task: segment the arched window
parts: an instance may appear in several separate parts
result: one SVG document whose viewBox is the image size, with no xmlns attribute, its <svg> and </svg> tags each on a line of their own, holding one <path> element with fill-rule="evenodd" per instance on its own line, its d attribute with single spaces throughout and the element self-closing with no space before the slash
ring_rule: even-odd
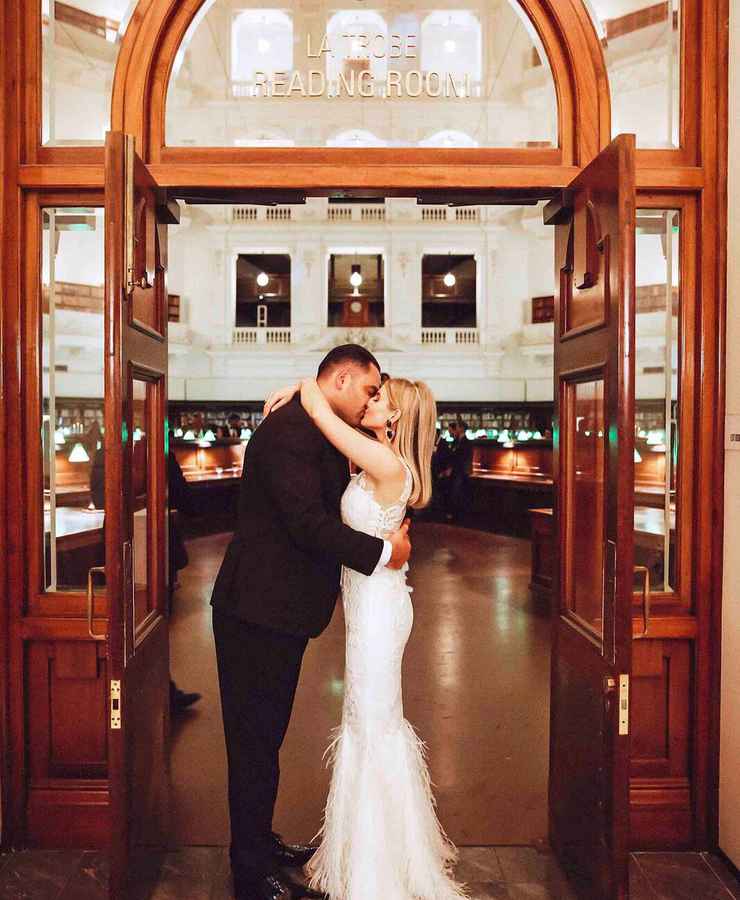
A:
<svg viewBox="0 0 740 900">
<path fill-rule="evenodd" d="M 482 56 L 482 37 L 480 20 L 473 14 L 464 10 L 435 11 L 424 19 L 421 28 L 421 67 L 426 72 L 437 72 L 450 75 L 461 82 L 468 76 L 476 84 L 481 80 Z"/>
<path fill-rule="evenodd" d="M 231 76 L 233 84 L 246 83 L 254 83 L 256 74 L 261 71 L 272 76 L 275 72 L 286 72 L 293 68 L 293 24 L 291 18 L 281 10 L 267 9 L 254 9 L 240 12 L 234 19 L 231 31 Z"/>
<path fill-rule="evenodd" d="M 326 55 L 326 76 L 332 82 L 336 81 L 340 74 L 349 75 L 353 70 L 357 73 L 367 69 L 375 80 L 385 79 L 388 68 L 388 25 L 380 14 L 366 10 L 344 10 L 336 13 L 330 18 L 326 28 L 326 34 L 332 51 Z"/>
<path fill-rule="evenodd" d="M 188 29 L 169 83 L 166 107 L 165 143 L 170 146 L 252 146 L 256 134 L 282 132 L 289 147 L 349 146 L 420 147 L 438 132 L 469 136 L 453 146 L 503 147 L 558 146 L 558 107 L 553 77 L 538 35 L 516 0 L 484 5 L 476 12 L 451 9 L 428 12 L 403 3 L 387 19 L 377 10 L 358 8 L 337 9 L 323 0 L 309 14 L 293 15 L 278 9 L 235 10 L 231 0 L 208 0 Z"/>
</svg>

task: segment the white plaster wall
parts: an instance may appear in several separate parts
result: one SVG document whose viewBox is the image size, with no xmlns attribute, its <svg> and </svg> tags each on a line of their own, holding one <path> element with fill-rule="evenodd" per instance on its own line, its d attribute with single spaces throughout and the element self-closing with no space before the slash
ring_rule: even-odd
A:
<svg viewBox="0 0 740 900">
<path fill-rule="evenodd" d="M 740 451 L 732 451 L 725 454 L 725 512 L 723 588 L 720 765 L 719 803 L 720 807 L 719 846 L 736 865 L 740 867 L 740 553 Z M 730 0 L 730 42 L 729 65 L 730 88 L 729 107 L 729 148 L 728 295 L 726 356 L 727 362 L 726 376 L 727 382 L 726 409 L 728 415 L 740 415 L 740 179 L 737 165 L 732 162 L 740 157 L 740 0 Z"/>
</svg>

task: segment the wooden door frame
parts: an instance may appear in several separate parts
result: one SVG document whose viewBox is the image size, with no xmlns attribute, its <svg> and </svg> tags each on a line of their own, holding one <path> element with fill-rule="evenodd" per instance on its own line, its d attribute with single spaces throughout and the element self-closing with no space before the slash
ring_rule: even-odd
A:
<svg viewBox="0 0 740 900">
<path fill-rule="evenodd" d="M 247 188 L 266 187 L 402 189 L 437 187 L 464 189 L 564 187 L 609 139 L 609 99 L 602 50 L 580 0 L 519 0 L 539 25 L 556 81 L 559 104 L 572 117 L 561 126 L 561 148 L 554 150 L 406 150 L 400 151 L 323 149 L 192 149 L 163 147 L 164 94 L 179 35 L 196 13 L 203 0 L 141 0 L 121 47 L 114 85 L 112 126 L 136 135 L 158 182 L 164 186 Z M 637 151 L 637 204 L 654 195 L 696 204 L 699 267 L 696 274 L 698 338 L 695 372 L 694 554 L 691 593 L 696 633 L 693 712 L 696 848 L 716 848 L 718 831 L 719 703 L 722 578 L 724 361 L 726 294 L 728 0 L 685 0 L 683 23 L 681 149 Z M 5 439 L 12 423 L 24 422 L 24 391 L 21 327 L 25 313 L 23 275 L 29 261 L 22 233 L 24 193 L 37 191 L 60 192 L 103 190 L 103 148 L 45 148 L 40 146 L 40 43 L 40 2 L 23 0 L 17 4 L 0 3 L 0 113 L 7 126 L 0 137 L 0 331 L 3 342 L 0 393 L 0 537 L 8 552 L 0 554 L 0 801 L 4 813 L 3 844 L 12 844 L 13 803 L 10 762 L 23 760 L 23 748 L 11 735 L 8 697 L 13 680 L 21 675 L 10 660 L 26 595 L 27 545 L 22 518 L 14 513 L 24 505 L 23 442 Z"/>
</svg>

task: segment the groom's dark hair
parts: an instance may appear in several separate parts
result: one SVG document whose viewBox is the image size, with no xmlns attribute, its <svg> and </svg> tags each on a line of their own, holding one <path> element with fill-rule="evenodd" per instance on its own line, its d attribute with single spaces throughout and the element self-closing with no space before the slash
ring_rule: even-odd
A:
<svg viewBox="0 0 740 900">
<path fill-rule="evenodd" d="M 333 348 L 324 358 L 318 367 L 317 378 L 321 376 L 335 367 L 342 364 L 353 363 L 365 369 L 372 365 L 381 371 L 380 364 L 370 351 L 358 344 L 345 344 Z"/>
</svg>

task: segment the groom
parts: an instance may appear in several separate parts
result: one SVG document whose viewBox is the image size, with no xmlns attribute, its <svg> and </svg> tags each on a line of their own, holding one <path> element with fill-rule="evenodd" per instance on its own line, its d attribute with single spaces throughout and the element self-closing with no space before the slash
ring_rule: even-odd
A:
<svg viewBox="0 0 740 900">
<path fill-rule="evenodd" d="M 284 844 L 271 828 L 279 777 L 279 752 L 290 719 L 302 658 L 309 638 L 318 637 L 330 621 L 338 594 L 341 564 L 368 575 L 379 567 L 401 568 L 411 554 L 406 524 L 386 541 L 353 530 L 340 521 L 340 499 L 349 481 L 349 463 L 322 435 L 302 408 L 299 395 L 266 418 L 255 432 L 246 449 L 240 494 L 238 526 L 221 565 L 212 595 L 213 623 L 227 752 L 231 838 L 230 854 L 236 897 L 242 900 L 286 900 L 294 896 L 320 896 L 285 879 L 280 867 L 307 863 L 315 848 Z M 360 345 L 347 344 L 331 350 L 320 364 L 316 380 L 335 413 L 350 425 L 359 425 L 369 401 L 381 386 L 380 366 L 374 356 Z"/>
</svg>

